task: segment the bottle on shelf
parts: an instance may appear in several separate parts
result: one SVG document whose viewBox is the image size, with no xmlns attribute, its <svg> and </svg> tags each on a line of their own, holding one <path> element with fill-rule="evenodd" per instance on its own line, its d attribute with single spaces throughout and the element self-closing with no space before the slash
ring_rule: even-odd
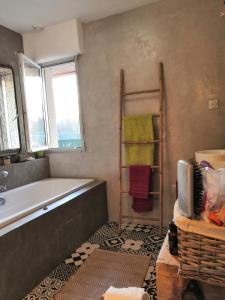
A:
<svg viewBox="0 0 225 300">
<path fill-rule="evenodd" d="M 171 255 L 178 255 L 178 236 L 177 227 L 173 221 L 172 220 L 169 224 L 168 240 L 169 242 L 169 250 Z"/>
</svg>

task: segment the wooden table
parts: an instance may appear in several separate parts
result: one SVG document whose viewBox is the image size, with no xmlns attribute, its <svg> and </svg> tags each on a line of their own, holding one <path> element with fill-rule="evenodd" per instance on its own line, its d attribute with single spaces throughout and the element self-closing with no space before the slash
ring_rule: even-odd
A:
<svg viewBox="0 0 225 300">
<path fill-rule="evenodd" d="M 185 288 L 189 280 L 188 279 L 184 279 L 178 275 L 179 265 L 179 260 L 177 256 L 172 256 L 169 251 L 168 246 L 168 237 L 166 237 L 163 244 L 158 257 L 156 264 L 156 273 L 157 295 L 157 300 L 180 300 L 181 298 L 182 292 Z M 225 288 L 211 285 L 205 283 L 199 282 L 199 284 L 203 291 L 206 300 L 225 300 Z"/>
</svg>

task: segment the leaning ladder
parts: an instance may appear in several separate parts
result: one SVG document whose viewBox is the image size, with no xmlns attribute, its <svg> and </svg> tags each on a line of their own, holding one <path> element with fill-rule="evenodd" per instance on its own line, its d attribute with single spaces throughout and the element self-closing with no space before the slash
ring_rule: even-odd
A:
<svg viewBox="0 0 225 300">
<path fill-rule="evenodd" d="M 163 64 L 159 62 L 158 66 L 159 78 L 159 88 L 155 89 L 127 92 L 125 90 L 124 69 L 121 69 L 120 74 L 120 110 L 119 133 L 120 144 L 119 151 L 119 169 L 120 177 L 119 175 L 120 185 L 120 194 L 119 217 L 119 230 L 121 233 L 121 226 L 123 219 L 133 219 L 145 221 L 154 221 L 159 222 L 160 228 L 160 236 L 162 232 L 163 218 Z M 159 217 L 155 218 L 151 218 L 131 216 L 123 214 L 123 207 L 122 203 L 123 199 L 123 195 L 128 193 L 128 191 L 123 191 L 123 169 L 130 167 L 123 165 L 123 144 L 148 144 L 150 143 L 159 143 L 159 165 L 154 165 L 150 167 L 158 171 L 159 171 L 159 192 L 150 192 L 150 195 L 158 196 L 159 198 L 160 206 Z M 125 101 L 127 96 L 143 94 L 147 94 L 150 93 L 159 93 L 159 113 L 153 115 L 153 118 L 159 118 L 159 139 L 150 141 L 141 141 L 137 142 L 129 141 L 123 141 L 123 130 L 122 121 L 125 114 Z"/>
</svg>

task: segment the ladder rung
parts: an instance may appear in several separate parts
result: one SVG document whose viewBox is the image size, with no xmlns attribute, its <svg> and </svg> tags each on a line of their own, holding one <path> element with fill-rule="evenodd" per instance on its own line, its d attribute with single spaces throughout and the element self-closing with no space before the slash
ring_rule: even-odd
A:
<svg viewBox="0 0 225 300">
<path fill-rule="evenodd" d="M 160 195 L 160 192 L 149 192 L 149 195 Z M 126 194 L 130 193 L 127 191 L 121 191 L 121 193 Z"/>
<path fill-rule="evenodd" d="M 160 116 L 160 114 L 151 114 L 153 118 L 159 118 Z M 125 118 L 125 115 L 124 116 Z"/>
<path fill-rule="evenodd" d="M 160 92 L 160 89 L 154 89 L 150 90 L 146 90 L 138 91 L 134 91 L 121 94 L 124 96 L 135 95 L 149 93 L 153 93 Z"/>
<path fill-rule="evenodd" d="M 124 215 L 122 216 L 121 217 L 121 218 L 132 219 L 144 220 L 149 221 L 147 220 L 152 221 L 159 221 L 159 218 L 152 218 L 138 217 Z"/>
<path fill-rule="evenodd" d="M 159 169 L 161 167 L 159 166 L 151 166 L 149 165 L 150 168 L 155 169 Z M 121 166 L 121 168 L 129 168 L 129 166 Z"/>
<path fill-rule="evenodd" d="M 147 144 L 158 143 L 161 141 L 159 140 L 153 140 L 151 141 L 122 141 L 122 144 Z"/>
</svg>

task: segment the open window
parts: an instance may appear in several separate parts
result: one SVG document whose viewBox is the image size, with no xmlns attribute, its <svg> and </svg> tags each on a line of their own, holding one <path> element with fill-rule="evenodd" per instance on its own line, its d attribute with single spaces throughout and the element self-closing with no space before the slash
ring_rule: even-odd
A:
<svg viewBox="0 0 225 300">
<path fill-rule="evenodd" d="M 42 67 L 29 59 L 22 54 L 19 54 L 19 58 L 21 74 L 21 79 L 23 94 L 23 99 L 25 116 L 27 143 L 28 152 L 33 152 L 46 149 L 83 149 L 83 141 L 80 108 L 78 82 L 76 60 L 46 67 Z"/>
<path fill-rule="evenodd" d="M 12 67 L 8 66 L 0 65 L 0 156 L 15 154 L 19 152 L 20 148 L 20 144 L 19 125 L 18 119 L 19 117 L 17 108 L 15 88 L 14 75 Z"/>
</svg>

